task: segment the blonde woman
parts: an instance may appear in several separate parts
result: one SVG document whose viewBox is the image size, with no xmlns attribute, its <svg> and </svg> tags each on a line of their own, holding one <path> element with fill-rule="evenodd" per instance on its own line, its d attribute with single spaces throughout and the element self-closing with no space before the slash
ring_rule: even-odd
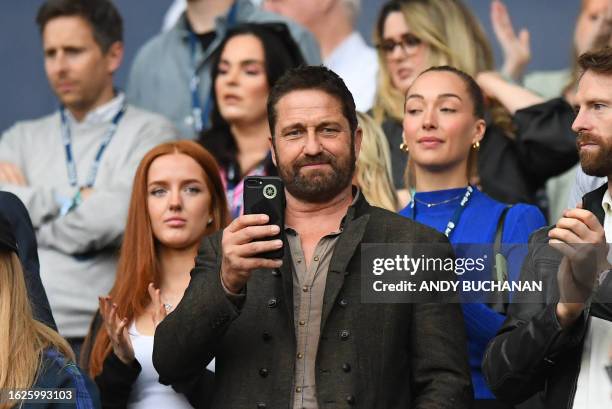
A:
<svg viewBox="0 0 612 409">
<path fill-rule="evenodd" d="M 361 112 L 357 112 L 358 121 L 363 133 L 361 147 L 356 166 L 354 181 L 360 188 L 366 198 L 371 205 L 383 208 L 395 212 L 399 209 L 398 194 L 401 193 L 401 205 L 405 205 L 409 201 L 407 190 L 396 193 L 392 182 L 391 163 L 388 143 L 382 130 L 378 124 L 369 116 Z"/>
<path fill-rule="evenodd" d="M 447 65 L 455 67 L 472 76 L 493 69 L 493 59 L 490 46 L 478 21 L 460 0 L 391 0 L 382 7 L 376 26 L 374 38 L 377 47 L 380 66 L 378 82 L 378 91 L 373 112 L 374 119 L 382 125 L 390 144 L 394 184 L 397 189 L 403 186 L 403 173 L 407 162 L 406 152 L 400 151 L 404 101 L 407 90 L 418 75 L 431 66 Z M 543 115 L 550 115 L 534 107 L 527 107 L 513 118 L 496 100 L 488 99 L 486 109 L 487 126 L 485 135 L 477 147 L 479 151 L 477 165 L 479 176 L 478 184 L 486 194 L 502 202 L 511 203 L 523 202 L 536 203 L 536 193 L 549 177 L 559 174 L 572 166 L 575 160 L 575 147 L 568 144 L 559 149 L 556 133 L 536 125 Z"/>
<path fill-rule="evenodd" d="M 16 240 L 10 224 L 4 217 L 0 215 L 0 334 L 0 392 L 0 409 L 19 408 L 53 409 L 68 408 L 88 409 L 100 407 L 98 395 L 93 383 L 84 375 L 74 363 L 75 357 L 68 343 L 56 332 L 42 323 L 34 319 L 26 289 L 23 269 L 18 256 Z M 58 388 L 55 403 L 35 403 L 31 400 L 22 402 L 19 396 L 11 392 L 20 389 L 31 390 L 38 388 Z"/>
</svg>

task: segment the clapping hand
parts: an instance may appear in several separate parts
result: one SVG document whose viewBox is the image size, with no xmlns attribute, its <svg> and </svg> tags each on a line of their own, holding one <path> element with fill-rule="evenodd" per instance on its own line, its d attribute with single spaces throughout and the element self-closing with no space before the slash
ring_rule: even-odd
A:
<svg viewBox="0 0 612 409">
<path fill-rule="evenodd" d="M 125 364 L 130 364 L 135 360 L 135 356 L 134 352 L 127 328 L 128 320 L 125 318 L 119 318 L 117 311 L 117 305 L 113 303 L 111 297 L 107 296 L 108 297 L 99 297 L 99 307 L 100 313 L 104 321 L 104 325 L 110 340 L 113 351 L 118 358 Z"/>
<path fill-rule="evenodd" d="M 491 4 L 491 21 L 495 34 L 504 54 L 504 63 L 501 72 L 505 75 L 517 81 L 522 74 L 525 67 L 530 62 L 530 38 L 528 30 L 522 28 L 517 37 L 508 12 L 506 7 L 500 0 L 494 0 Z"/>
<path fill-rule="evenodd" d="M 611 267 L 607 260 L 608 246 L 606 242 L 605 231 L 593 213 L 579 207 L 580 208 L 566 210 L 562 217 L 548 234 L 550 245 L 562 253 L 563 257 L 557 275 L 559 285 L 560 299 L 557 309 L 558 316 L 562 325 L 567 326 L 574 322 L 582 312 L 584 308 L 584 303 L 588 300 L 601 273 Z"/>
<path fill-rule="evenodd" d="M 161 298 L 161 293 L 160 289 L 155 288 L 154 283 L 149 283 L 148 292 L 152 302 L 152 318 L 155 329 L 167 315 L 167 311 Z"/>
</svg>

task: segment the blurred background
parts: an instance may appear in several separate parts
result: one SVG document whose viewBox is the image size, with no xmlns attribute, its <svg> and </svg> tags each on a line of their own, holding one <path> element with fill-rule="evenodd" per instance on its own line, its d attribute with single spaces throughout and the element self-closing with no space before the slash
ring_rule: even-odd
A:
<svg viewBox="0 0 612 409">
<path fill-rule="evenodd" d="M 0 114 L 0 132 L 18 120 L 34 118 L 47 114 L 57 108 L 57 102 L 49 87 L 44 73 L 40 35 L 34 21 L 37 9 L 42 2 L 33 0 L 9 1 L 4 0 L 3 5 L 4 12 L 0 14 L 0 24 L 2 35 L 0 39 L 0 55 L 2 59 L 0 66 L 0 90 L 5 97 Z M 574 23 L 580 7 L 580 0 L 506 0 L 506 4 L 516 29 L 527 28 L 531 34 L 531 49 L 532 59 L 526 71 L 556 69 L 569 67 Z M 130 65 L 138 48 L 161 29 L 164 16 L 172 0 L 115 0 L 124 20 L 125 34 L 125 59 L 116 77 L 116 86 L 124 88 Z M 490 0 L 464 0 L 480 19 L 494 47 L 497 65 L 501 65 L 499 47 L 492 32 L 489 15 Z M 382 0 L 362 0 L 362 10 L 358 26 L 364 37 L 371 42 L 373 28 Z"/>
</svg>

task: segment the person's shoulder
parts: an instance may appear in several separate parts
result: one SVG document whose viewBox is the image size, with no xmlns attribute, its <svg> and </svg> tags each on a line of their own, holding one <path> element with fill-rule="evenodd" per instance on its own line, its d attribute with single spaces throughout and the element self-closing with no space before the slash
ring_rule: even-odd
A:
<svg viewBox="0 0 612 409">
<path fill-rule="evenodd" d="M 137 51 L 134 61 L 134 65 L 139 64 L 147 64 L 154 60 L 159 59 L 165 51 L 169 47 L 174 43 L 178 35 L 177 31 L 178 29 L 176 26 L 167 31 L 161 32 L 156 34 L 144 43 Z M 146 68 L 152 68 L 150 67 L 141 67 Z"/>
<path fill-rule="evenodd" d="M 178 139 L 178 132 L 175 127 L 167 118 L 160 114 L 149 111 L 131 104 L 129 104 L 125 114 L 125 121 L 130 124 L 131 128 L 135 127 L 139 131 L 132 133 L 135 139 L 140 139 L 143 133 L 151 135 L 159 135 L 160 141 L 165 141 Z"/>
<path fill-rule="evenodd" d="M 77 383 L 79 379 L 83 379 L 84 375 L 76 364 L 72 362 L 57 350 L 52 348 L 48 348 L 44 350 L 39 372 L 36 381 L 36 386 L 41 388 L 52 387 L 68 387 Z"/>
<path fill-rule="evenodd" d="M 529 204 L 523 203 L 518 203 L 509 207 L 508 213 L 508 217 L 513 217 L 519 219 L 526 217 L 531 217 L 544 218 L 544 217 L 541 211 L 537 206 Z"/>
<path fill-rule="evenodd" d="M 128 104 L 127 109 L 125 114 L 127 119 L 131 121 L 136 121 L 146 123 L 150 123 L 154 126 L 164 126 L 173 127 L 172 123 L 164 116 L 158 113 L 150 111 L 132 104 Z"/>
<path fill-rule="evenodd" d="M 17 121 L 9 128 L 5 131 L 5 135 L 17 133 L 22 138 L 31 136 L 48 135 L 48 127 L 53 127 L 59 129 L 60 126 L 59 111 L 56 111 L 47 115 L 37 118 Z M 46 128 L 47 132 L 40 132 Z"/>
<path fill-rule="evenodd" d="M 403 242 L 407 241 L 414 242 L 448 242 L 447 238 L 435 229 L 401 215 L 379 207 L 371 206 L 369 223 L 370 228 L 383 234 L 391 240 L 395 240 L 399 242 Z"/>
<path fill-rule="evenodd" d="M 82 405 L 77 407 L 93 408 L 99 408 L 99 397 L 97 389 L 91 380 L 82 371 L 76 364 L 70 361 L 63 355 L 55 349 L 49 348 L 44 350 L 42 362 L 35 382 L 34 387 L 39 388 L 48 388 L 73 389 L 75 394 L 74 398 Z"/>
</svg>

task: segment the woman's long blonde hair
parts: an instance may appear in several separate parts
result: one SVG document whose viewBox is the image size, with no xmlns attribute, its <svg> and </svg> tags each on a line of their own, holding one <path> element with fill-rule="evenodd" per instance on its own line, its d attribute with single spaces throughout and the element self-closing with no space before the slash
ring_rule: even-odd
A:
<svg viewBox="0 0 612 409">
<path fill-rule="evenodd" d="M 392 179 L 390 153 L 387 140 L 380 126 L 369 116 L 361 112 L 357 112 L 358 121 L 363 133 L 360 152 L 357 161 L 355 175 L 357 183 L 365 197 L 371 205 L 387 209 L 394 212 L 398 210 L 398 198 L 393 186 Z"/>
<path fill-rule="evenodd" d="M 0 250 L 0 335 L 0 389 L 30 388 L 34 383 L 41 364 L 44 350 L 48 348 L 54 348 L 71 361 L 75 361 L 74 355 L 68 343 L 55 331 L 34 319 L 26 288 L 24 274 L 19 258 L 15 253 L 5 250 Z M 0 403 L 0 409 L 9 409 L 13 404 Z"/>
<path fill-rule="evenodd" d="M 402 1 L 390 1 L 384 5 L 378 17 L 374 33 L 374 43 L 379 44 L 383 40 L 384 22 L 391 12 L 401 12 L 412 33 L 429 46 L 428 67 L 448 65 L 457 68 L 473 77 L 480 72 L 494 70 L 494 60 L 490 45 L 479 21 L 460 0 L 406 0 Z M 400 121 L 403 119 L 403 110 L 405 95 L 395 88 L 390 77 L 384 52 L 379 49 L 378 54 L 379 65 L 377 91 L 373 112 L 374 119 L 381 124 L 386 116 Z M 489 107 L 493 117 L 493 121 L 507 131 L 512 129 L 510 115 L 497 104 L 493 104 Z"/>
</svg>

